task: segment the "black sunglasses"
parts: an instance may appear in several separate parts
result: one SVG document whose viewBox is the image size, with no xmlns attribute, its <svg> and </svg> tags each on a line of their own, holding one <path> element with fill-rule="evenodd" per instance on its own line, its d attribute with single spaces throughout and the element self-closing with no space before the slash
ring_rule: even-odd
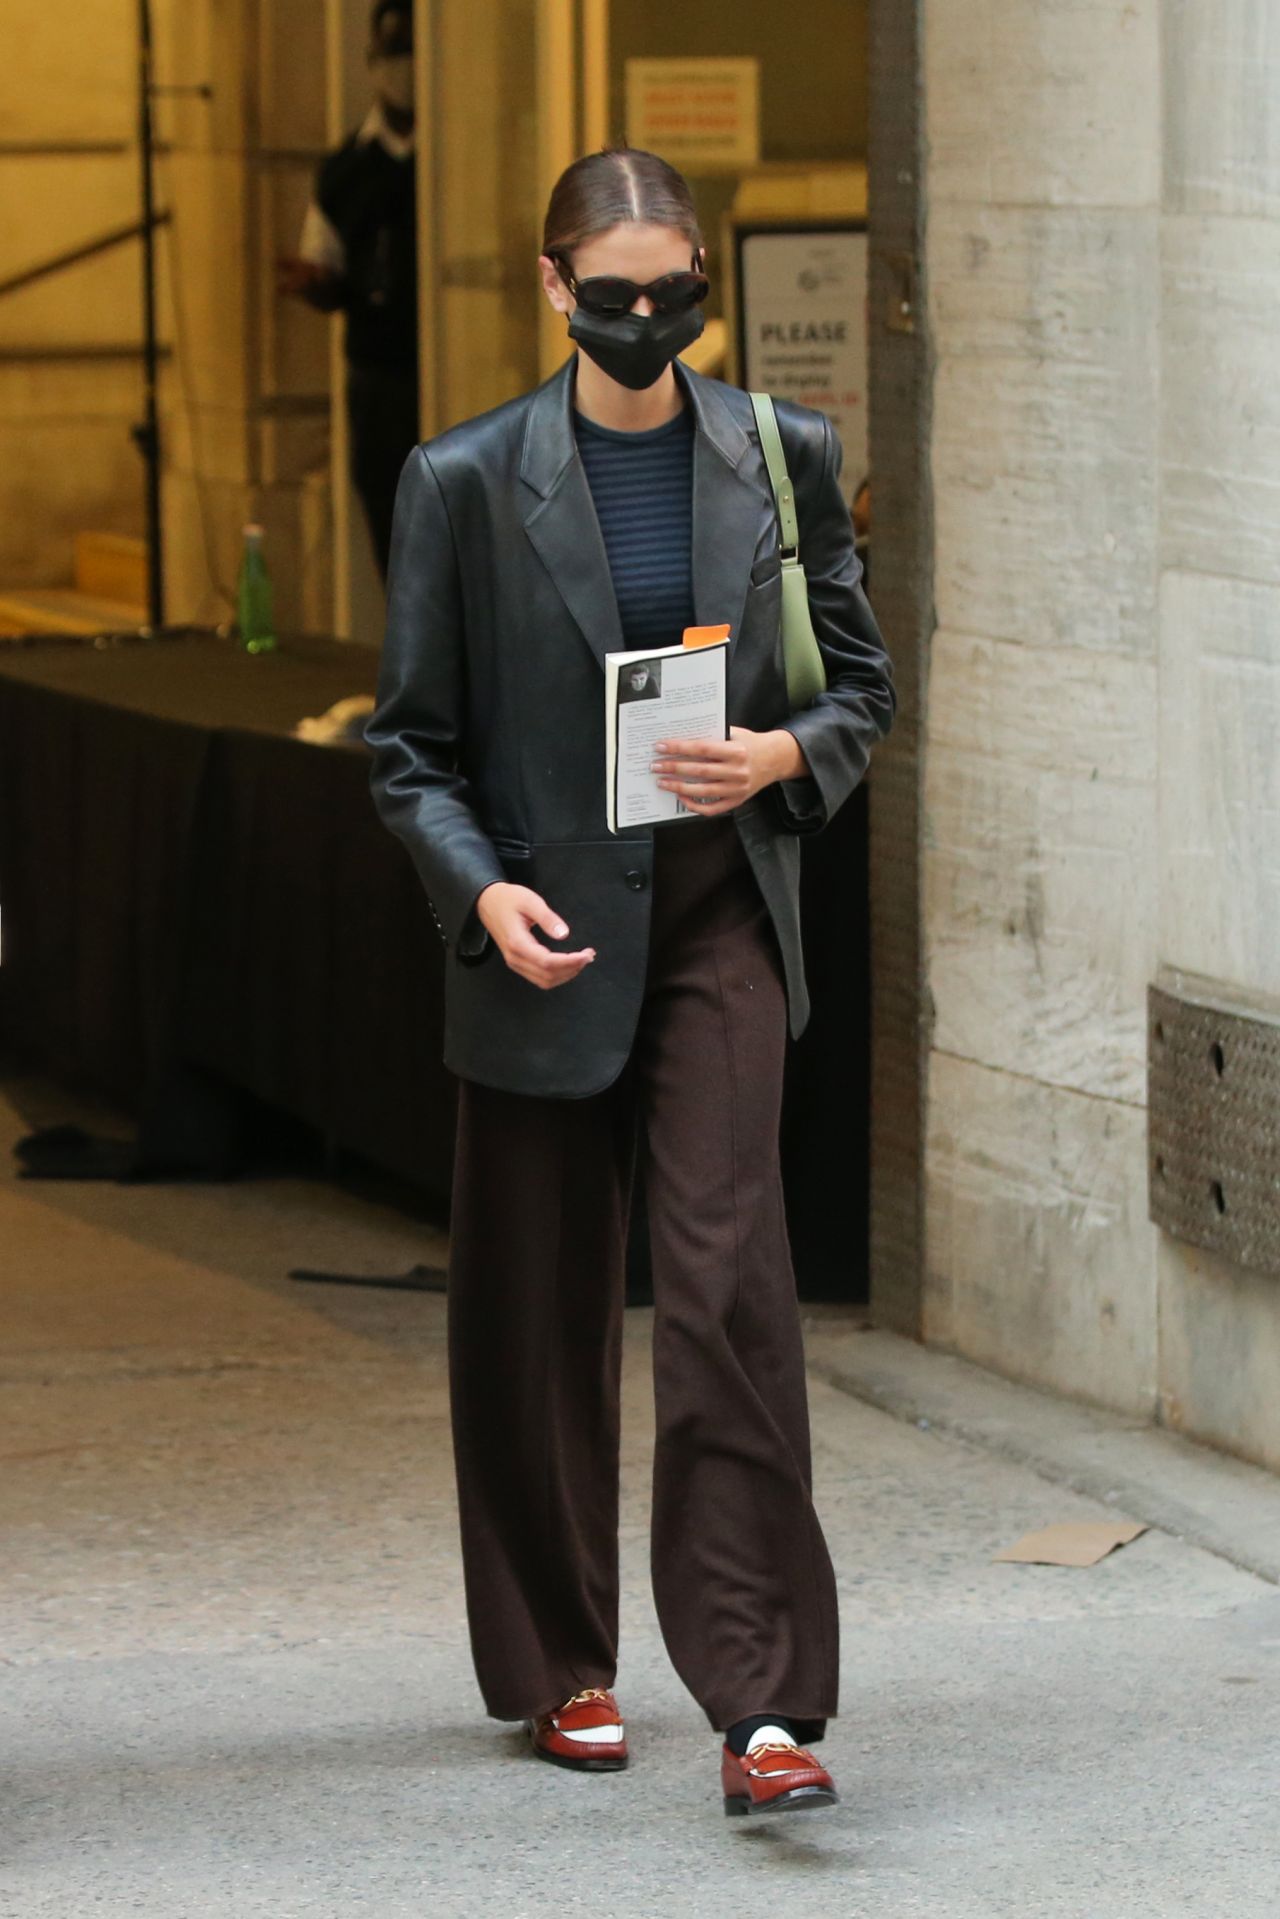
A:
<svg viewBox="0 0 1280 1919">
<path fill-rule="evenodd" d="M 563 282 L 580 306 L 587 312 L 602 317 L 612 317 L 629 313 L 639 298 L 648 297 L 656 311 L 664 313 L 686 312 L 707 298 L 710 279 L 694 265 L 692 270 L 671 273 L 644 285 L 618 276 L 595 276 L 579 281 L 562 255 L 553 253 L 551 257 Z"/>
</svg>

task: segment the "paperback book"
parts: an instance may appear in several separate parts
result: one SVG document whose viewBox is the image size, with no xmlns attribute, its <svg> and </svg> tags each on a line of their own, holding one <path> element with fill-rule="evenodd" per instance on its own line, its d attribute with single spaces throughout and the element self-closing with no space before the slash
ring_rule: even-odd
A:
<svg viewBox="0 0 1280 1919">
<path fill-rule="evenodd" d="M 651 766 L 658 740 L 727 739 L 727 669 L 729 628 L 691 629 L 682 644 L 649 651 L 610 652 L 605 658 L 607 820 L 609 830 L 699 816 L 698 809 L 669 789 L 660 787 Z M 706 632 L 716 637 L 692 637 Z"/>
</svg>

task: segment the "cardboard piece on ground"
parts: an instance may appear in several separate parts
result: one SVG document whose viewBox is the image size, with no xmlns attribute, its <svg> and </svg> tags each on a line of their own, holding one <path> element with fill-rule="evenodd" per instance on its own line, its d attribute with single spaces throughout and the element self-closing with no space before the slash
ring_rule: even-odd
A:
<svg viewBox="0 0 1280 1919">
<path fill-rule="evenodd" d="M 993 1556 L 995 1561 L 1082 1567 L 1094 1565 L 1116 1548 L 1132 1541 L 1150 1528 L 1143 1522 L 1107 1521 L 1063 1522 L 1029 1533 Z"/>
</svg>

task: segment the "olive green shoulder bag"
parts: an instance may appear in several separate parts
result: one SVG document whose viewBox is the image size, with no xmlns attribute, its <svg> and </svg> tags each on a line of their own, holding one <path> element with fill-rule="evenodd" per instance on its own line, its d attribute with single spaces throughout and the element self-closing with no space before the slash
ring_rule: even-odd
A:
<svg viewBox="0 0 1280 1919">
<path fill-rule="evenodd" d="M 772 397 L 754 392 L 749 395 L 755 414 L 762 448 L 775 499 L 780 524 L 782 593 L 781 626 L 789 705 L 792 711 L 808 705 L 827 688 L 826 674 L 812 622 L 805 571 L 799 555 L 799 532 L 794 490 L 787 466 Z"/>
</svg>

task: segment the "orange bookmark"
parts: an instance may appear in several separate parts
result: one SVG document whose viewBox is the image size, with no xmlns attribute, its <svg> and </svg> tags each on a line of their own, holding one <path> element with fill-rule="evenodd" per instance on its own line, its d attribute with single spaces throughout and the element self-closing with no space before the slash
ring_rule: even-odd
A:
<svg viewBox="0 0 1280 1919">
<path fill-rule="evenodd" d="M 706 626 L 693 626 L 685 628 L 683 632 L 683 645 L 688 648 L 699 647 L 719 643 L 729 638 L 731 630 L 729 624 Z"/>
</svg>

